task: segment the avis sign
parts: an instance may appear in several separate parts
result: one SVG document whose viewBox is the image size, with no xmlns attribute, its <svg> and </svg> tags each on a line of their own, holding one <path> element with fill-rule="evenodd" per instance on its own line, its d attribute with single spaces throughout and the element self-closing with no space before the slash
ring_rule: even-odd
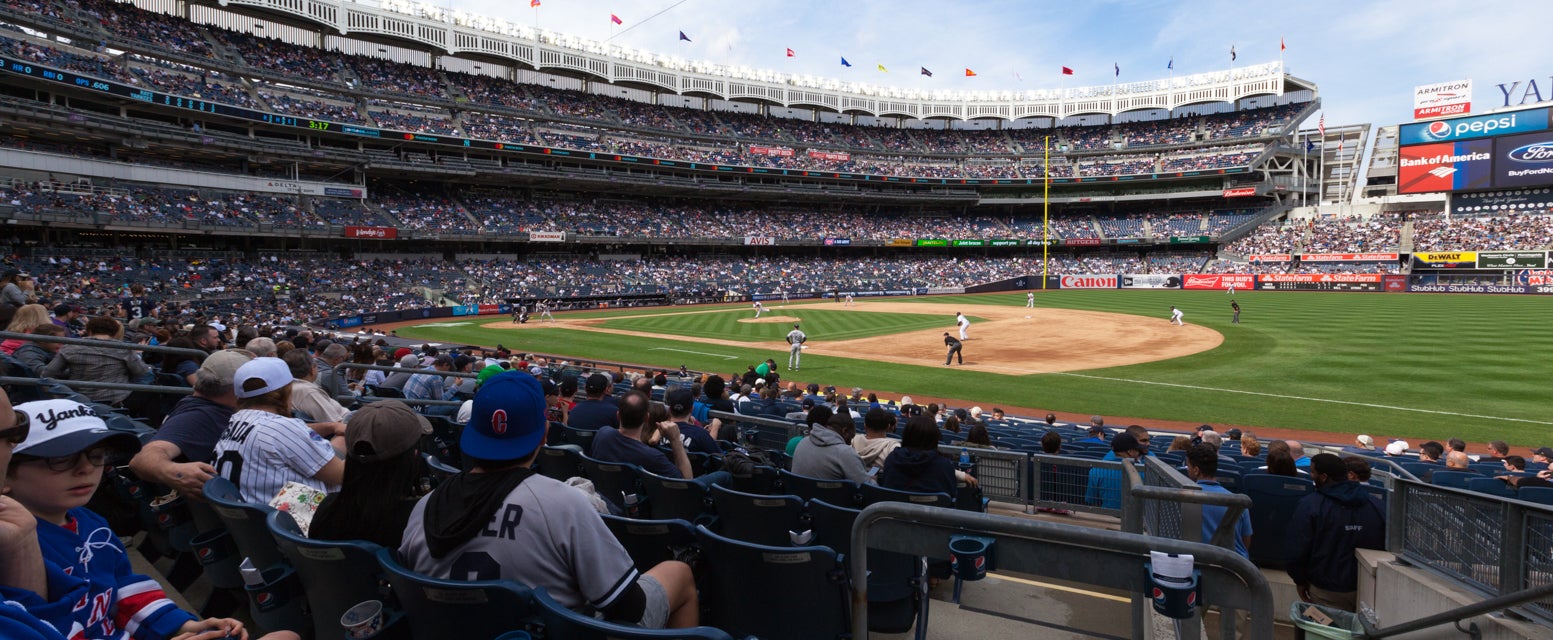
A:
<svg viewBox="0 0 1553 640">
<path fill-rule="evenodd" d="M 1470 113 L 1472 96 L 1472 80 L 1445 82 L 1415 87 L 1414 102 L 1414 120 L 1421 120 L 1449 116 L 1464 115 Z"/>
</svg>

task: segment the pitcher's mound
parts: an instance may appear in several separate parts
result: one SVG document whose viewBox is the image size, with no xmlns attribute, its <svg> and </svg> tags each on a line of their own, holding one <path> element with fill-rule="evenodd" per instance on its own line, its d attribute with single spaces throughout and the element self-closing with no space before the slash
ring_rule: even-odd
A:
<svg viewBox="0 0 1553 640">
<path fill-rule="evenodd" d="M 743 323 L 794 323 L 802 321 L 798 318 L 789 316 L 775 316 L 768 315 L 758 318 L 747 318 L 739 319 L 738 322 Z"/>
</svg>

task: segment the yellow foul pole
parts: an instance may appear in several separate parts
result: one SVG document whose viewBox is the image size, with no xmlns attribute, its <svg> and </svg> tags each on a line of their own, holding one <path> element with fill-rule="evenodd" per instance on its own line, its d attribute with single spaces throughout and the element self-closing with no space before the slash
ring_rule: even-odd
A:
<svg viewBox="0 0 1553 640">
<path fill-rule="evenodd" d="M 1048 277 L 1047 270 L 1050 232 L 1049 223 L 1050 149 L 1050 135 L 1044 137 L 1043 186 L 1043 239 L 1042 284 L 1041 289 L 1046 290 Z"/>
</svg>

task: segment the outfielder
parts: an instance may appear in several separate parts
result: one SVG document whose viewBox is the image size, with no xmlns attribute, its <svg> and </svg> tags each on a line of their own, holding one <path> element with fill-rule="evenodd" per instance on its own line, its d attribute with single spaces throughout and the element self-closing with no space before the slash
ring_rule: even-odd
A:
<svg viewBox="0 0 1553 640">
<path fill-rule="evenodd" d="M 753 305 L 753 309 L 755 310 L 755 319 L 758 319 L 766 310 L 761 301 L 755 301 Z"/>
<path fill-rule="evenodd" d="M 790 346 L 789 369 L 795 371 L 799 371 L 802 348 L 807 339 L 806 334 L 800 330 L 800 324 L 795 323 L 792 330 L 787 334 L 786 339 Z"/>
<path fill-rule="evenodd" d="M 1035 298 L 1033 292 L 1027 292 L 1027 301 L 1026 308 L 1032 309 L 1035 308 Z"/>
<path fill-rule="evenodd" d="M 967 330 L 970 324 L 969 320 L 960 312 L 956 312 L 956 323 L 958 327 L 960 340 L 968 340 L 968 335 Z"/>
<path fill-rule="evenodd" d="M 782 289 L 781 294 L 783 303 L 786 304 L 790 302 L 788 293 L 786 289 Z"/>
<path fill-rule="evenodd" d="M 1236 288 L 1234 282 L 1227 283 L 1226 291 L 1227 295 L 1233 296 Z"/>
<path fill-rule="evenodd" d="M 1184 326 L 1183 317 L 1183 313 L 1177 308 L 1171 305 L 1171 315 L 1170 322 L 1178 326 Z"/>
</svg>

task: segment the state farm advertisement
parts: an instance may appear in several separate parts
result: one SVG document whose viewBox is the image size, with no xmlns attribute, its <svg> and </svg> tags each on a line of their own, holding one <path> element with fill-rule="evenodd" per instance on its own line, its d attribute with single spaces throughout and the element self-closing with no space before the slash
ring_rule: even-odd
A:
<svg viewBox="0 0 1553 640">
<path fill-rule="evenodd" d="M 1320 253 L 1316 254 L 1301 254 L 1299 259 L 1303 262 L 1365 262 L 1396 261 L 1400 258 L 1398 253 Z"/>
<path fill-rule="evenodd" d="M 1379 292 L 1385 290 L 1385 276 L 1381 274 L 1262 274 L 1257 277 L 1257 288 L 1261 290 L 1332 291 L 1352 291 Z"/>
<path fill-rule="evenodd" d="M 1248 260 L 1254 263 L 1276 262 L 1274 263 L 1290 262 L 1292 257 L 1288 254 L 1259 254 L 1246 256 Z"/>
<path fill-rule="evenodd" d="M 1118 288 L 1118 277 L 1113 274 L 1080 274 L 1061 276 L 1059 288 L 1068 289 L 1113 289 Z"/>
<path fill-rule="evenodd" d="M 1440 192 L 1490 188 L 1492 181 L 1493 140 L 1486 139 L 1405 146 L 1400 149 L 1398 192 L 1406 194 Z"/>
<path fill-rule="evenodd" d="M 1383 279 L 1381 274 L 1355 274 L 1339 273 L 1337 274 L 1263 274 L 1258 276 L 1259 282 L 1284 283 L 1381 283 Z"/>
<path fill-rule="evenodd" d="M 345 226 L 344 237 L 349 238 L 386 239 L 397 239 L 397 229 L 391 227 Z"/>
<path fill-rule="evenodd" d="M 1244 290 L 1254 288 L 1255 276 L 1251 274 L 1184 274 L 1182 278 L 1182 288 L 1189 290 L 1225 290 L 1232 286 Z"/>
<path fill-rule="evenodd" d="M 1466 80 L 1445 82 L 1415 87 L 1414 104 L 1414 113 L 1415 121 L 1448 116 L 1466 115 L 1471 112 L 1472 90 L 1472 80 Z"/>
</svg>

